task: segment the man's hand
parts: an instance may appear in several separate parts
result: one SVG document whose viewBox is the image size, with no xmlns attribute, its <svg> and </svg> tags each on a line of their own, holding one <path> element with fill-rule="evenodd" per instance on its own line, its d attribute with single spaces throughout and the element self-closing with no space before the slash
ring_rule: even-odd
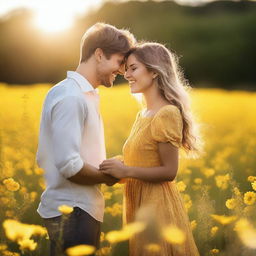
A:
<svg viewBox="0 0 256 256">
<path fill-rule="evenodd" d="M 103 174 L 106 178 L 106 180 L 105 184 L 108 186 L 112 186 L 118 182 L 119 182 L 119 179 L 116 178 L 112 176 L 107 174 Z"/>
<path fill-rule="evenodd" d="M 76 174 L 68 179 L 68 180 L 77 184 L 84 185 L 92 185 L 101 184 L 103 183 L 109 186 L 111 186 L 118 182 L 120 180 L 113 177 L 111 175 L 105 174 L 95 167 L 88 164 L 84 164 L 83 168 Z"/>
</svg>

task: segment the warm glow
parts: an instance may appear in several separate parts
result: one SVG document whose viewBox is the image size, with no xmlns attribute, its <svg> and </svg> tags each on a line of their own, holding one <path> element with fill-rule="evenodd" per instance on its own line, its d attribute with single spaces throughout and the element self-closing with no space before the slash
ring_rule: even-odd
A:
<svg viewBox="0 0 256 256">
<path fill-rule="evenodd" d="M 34 10 L 35 15 L 34 24 L 35 26 L 43 31 L 50 33 L 62 31 L 71 28 L 77 15 L 79 16 L 91 11 L 91 9 L 101 5 L 102 0 L 86 0 L 88 1 L 80 0 L 67 1 L 59 0 L 53 0 L 55 1 L 47 0 L 34 0 L 29 7 Z"/>
<path fill-rule="evenodd" d="M 51 12 L 47 11 L 47 12 L 46 12 L 41 11 L 37 12 L 35 19 L 36 26 L 46 32 L 56 32 L 61 31 L 67 29 L 71 27 L 73 22 L 73 18 L 70 14 L 68 15 L 64 13 L 58 12 Z"/>
</svg>

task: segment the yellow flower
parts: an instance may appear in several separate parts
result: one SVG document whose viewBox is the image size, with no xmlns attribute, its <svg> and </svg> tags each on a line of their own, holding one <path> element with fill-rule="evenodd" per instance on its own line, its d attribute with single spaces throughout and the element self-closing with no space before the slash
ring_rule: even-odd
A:
<svg viewBox="0 0 256 256">
<path fill-rule="evenodd" d="M 123 229 L 124 231 L 128 232 L 133 235 L 134 234 L 140 232 L 142 232 L 145 228 L 146 227 L 145 223 L 139 222 L 132 222 L 134 223 L 130 223 L 124 226 Z"/>
<path fill-rule="evenodd" d="M 111 199 L 112 195 L 112 193 L 110 192 L 106 192 L 108 191 L 104 192 L 103 196 L 104 194 L 104 199 L 106 200 Z"/>
<path fill-rule="evenodd" d="M 244 203 L 248 205 L 253 205 L 255 203 L 256 197 L 256 193 L 254 192 L 248 191 L 250 192 L 246 192 L 244 195 Z"/>
<path fill-rule="evenodd" d="M 191 199 L 190 195 L 188 194 L 184 194 L 182 195 L 185 202 L 188 201 L 192 200 Z"/>
<path fill-rule="evenodd" d="M 33 235 L 37 235 L 42 236 L 47 235 L 47 231 L 46 228 L 39 225 L 30 225 L 33 229 Z"/>
<path fill-rule="evenodd" d="M 253 190 L 255 190 L 256 192 L 256 181 L 255 181 L 251 183 Z"/>
<path fill-rule="evenodd" d="M 122 205 L 118 203 L 115 203 L 111 206 L 113 207 L 106 207 L 105 210 L 106 213 L 109 213 L 113 216 L 117 216 L 122 214 Z"/>
<path fill-rule="evenodd" d="M 183 244 L 186 238 L 184 232 L 180 229 L 177 227 L 173 225 L 170 225 L 163 229 L 163 230 L 162 234 L 165 239 L 170 243 L 175 244 Z"/>
<path fill-rule="evenodd" d="M 30 239 L 26 239 L 18 241 L 19 246 L 20 244 L 20 248 L 21 250 L 25 250 L 34 251 L 36 249 L 37 245 L 37 243 Z"/>
<path fill-rule="evenodd" d="M 227 175 L 219 175 L 215 177 L 215 179 L 217 187 L 218 187 L 223 190 L 227 189 L 228 185 L 228 180 L 229 182 L 230 178 L 229 174 L 225 174 Z"/>
<path fill-rule="evenodd" d="M 7 178 L 9 179 L 5 179 L 4 178 L 3 183 L 9 191 L 15 191 L 19 190 L 20 186 L 18 182 L 14 181 L 14 179 L 12 178 Z"/>
<path fill-rule="evenodd" d="M 30 238 L 33 233 L 33 228 L 31 228 L 31 226 L 23 224 L 15 220 L 7 219 L 3 222 L 3 226 L 5 230 L 6 237 L 13 241 L 28 239 Z"/>
<path fill-rule="evenodd" d="M 200 178 L 195 178 L 194 181 L 195 184 L 202 184 L 202 179 Z"/>
<path fill-rule="evenodd" d="M 197 223 L 196 220 L 194 220 L 190 222 L 191 228 L 193 230 L 197 227 Z"/>
<path fill-rule="evenodd" d="M 145 249 L 150 252 L 156 253 L 160 251 L 161 249 L 161 248 L 158 244 L 152 243 L 145 245 Z"/>
<path fill-rule="evenodd" d="M 122 231 L 124 230 L 117 231 L 113 230 L 115 231 L 111 231 L 106 234 L 106 240 L 110 242 L 111 243 L 116 243 L 127 240 L 131 237 L 129 233 L 127 232 Z"/>
<path fill-rule="evenodd" d="M 74 246 L 67 249 L 66 252 L 68 256 L 80 256 L 89 255 L 95 252 L 95 247 L 90 245 L 76 245 L 78 246 Z"/>
<path fill-rule="evenodd" d="M 216 215 L 212 214 L 211 217 L 215 220 L 223 225 L 225 225 L 229 224 L 237 219 L 237 216 L 230 216 L 220 215 Z"/>
<path fill-rule="evenodd" d="M 185 207 L 187 211 L 192 207 L 192 201 L 190 200 L 186 202 L 185 203 Z"/>
<path fill-rule="evenodd" d="M 212 237 L 215 236 L 215 235 L 217 232 L 219 228 L 217 226 L 213 226 L 211 229 L 211 235 Z"/>
<path fill-rule="evenodd" d="M 40 175 L 44 174 L 44 170 L 41 168 L 37 168 L 34 170 L 35 174 Z"/>
<path fill-rule="evenodd" d="M 116 231 L 110 231 L 106 236 L 106 241 L 107 239 L 110 243 L 114 243 L 127 240 L 131 237 L 136 233 L 142 232 L 145 228 L 146 226 L 144 223 L 140 222 L 135 222 L 125 225 L 122 230 Z"/>
<path fill-rule="evenodd" d="M 190 209 L 192 205 L 192 201 L 190 195 L 186 194 L 182 194 L 182 196 L 184 200 L 185 207 L 187 211 Z"/>
<path fill-rule="evenodd" d="M 252 226 L 248 221 L 247 219 L 243 218 L 238 221 L 237 221 L 234 229 L 237 233 L 237 234 L 243 243 L 245 245 L 250 248 L 256 249 L 256 242 L 255 244 L 256 238 L 256 229 L 252 227 Z"/>
<path fill-rule="evenodd" d="M 180 181 L 176 184 L 179 191 L 180 192 L 184 192 L 186 188 L 186 184 L 182 181 Z"/>
<path fill-rule="evenodd" d="M 3 223 L 3 227 L 4 227 L 7 238 L 13 241 L 18 241 L 25 240 L 29 239 L 32 235 L 38 235 L 43 236 L 47 234 L 47 232 L 45 228 L 41 226 L 37 225 L 24 224 L 19 222 L 19 221 L 8 219 L 6 219 Z"/>
<path fill-rule="evenodd" d="M 217 249 L 214 249 L 210 250 L 210 252 L 212 255 L 220 253 L 219 252 L 219 250 Z"/>
<path fill-rule="evenodd" d="M 228 199 L 225 204 L 228 209 L 234 209 L 236 207 L 237 203 L 235 199 L 233 198 L 229 199 Z"/>
<path fill-rule="evenodd" d="M 71 207 L 66 205 L 62 205 L 58 207 L 58 209 L 61 213 L 66 214 L 71 214 L 69 213 L 73 212 L 73 207 Z"/>
<path fill-rule="evenodd" d="M 255 180 L 256 182 L 256 176 L 250 176 L 246 179 L 250 182 L 253 183 Z"/>
<path fill-rule="evenodd" d="M 33 191 L 31 192 L 30 193 L 30 198 L 33 202 L 35 200 L 37 196 L 37 192 Z"/>
<path fill-rule="evenodd" d="M 208 178 L 214 175 L 215 174 L 215 170 L 211 168 L 206 168 L 208 169 L 203 170 L 203 174 Z"/>
<path fill-rule="evenodd" d="M 241 194 L 240 190 L 236 187 L 234 187 L 233 191 L 236 196 L 237 194 L 237 196 L 241 195 Z"/>
</svg>

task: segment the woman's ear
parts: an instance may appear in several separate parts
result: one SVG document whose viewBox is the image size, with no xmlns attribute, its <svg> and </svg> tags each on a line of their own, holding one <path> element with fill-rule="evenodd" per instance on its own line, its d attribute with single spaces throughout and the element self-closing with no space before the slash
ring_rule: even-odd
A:
<svg viewBox="0 0 256 256">
<path fill-rule="evenodd" d="M 154 72 L 153 75 L 153 79 L 155 79 L 158 75 L 158 74 Z"/>
</svg>

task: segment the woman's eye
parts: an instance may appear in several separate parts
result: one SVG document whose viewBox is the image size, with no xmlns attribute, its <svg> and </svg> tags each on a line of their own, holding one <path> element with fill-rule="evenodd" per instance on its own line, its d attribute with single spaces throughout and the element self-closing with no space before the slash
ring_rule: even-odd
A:
<svg viewBox="0 0 256 256">
<path fill-rule="evenodd" d="M 138 68 L 132 68 L 132 71 L 134 71 Z"/>
</svg>

